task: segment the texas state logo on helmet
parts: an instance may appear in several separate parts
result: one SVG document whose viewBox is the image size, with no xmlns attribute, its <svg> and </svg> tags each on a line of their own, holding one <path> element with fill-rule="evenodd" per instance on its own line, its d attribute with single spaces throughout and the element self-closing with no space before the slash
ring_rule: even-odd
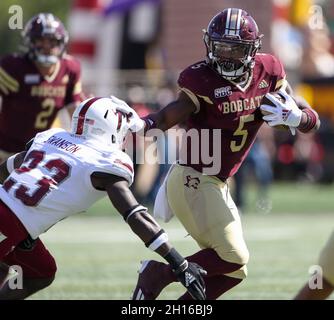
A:
<svg viewBox="0 0 334 320">
<path fill-rule="evenodd" d="M 48 66 L 54 64 L 64 55 L 69 38 L 68 33 L 63 24 L 57 17 L 50 13 L 40 13 L 30 19 L 27 23 L 22 33 L 23 43 L 31 59 L 36 61 L 41 64 Z M 44 54 L 40 52 L 41 48 L 36 44 L 37 39 L 38 40 L 43 38 L 46 37 L 56 42 L 56 45 L 59 49 L 57 54 Z"/>
<path fill-rule="evenodd" d="M 204 35 L 204 40 L 207 50 L 207 61 L 210 66 L 222 76 L 228 80 L 234 80 L 246 74 L 254 65 L 255 56 L 261 45 L 261 38 L 264 36 L 259 34 L 258 26 L 253 18 L 244 10 L 236 8 L 228 8 L 214 16 L 210 22 Z"/>
<path fill-rule="evenodd" d="M 117 105 L 113 99 L 106 97 L 93 97 L 84 101 L 77 107 L 72 116 L 72 124 L 71 133 L 84 139 L 94 141 L 94 143 L 99 143 L 108 146 L 114 147 L 121 149 L 123 146 L 124 141 L 129 128 L 126 116 L 117 110 Z"/>
</svg>

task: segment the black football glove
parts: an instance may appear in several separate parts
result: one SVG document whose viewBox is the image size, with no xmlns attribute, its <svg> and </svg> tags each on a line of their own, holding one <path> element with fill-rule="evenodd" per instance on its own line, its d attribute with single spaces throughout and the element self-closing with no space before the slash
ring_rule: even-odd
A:
<svg viewBox="0 0 334 320">
<path fill-rule="evenodd" d="M 177 278 L 183 285 L 195 300 L 206 300 L 205 289 L 205 284 L 202 275 L 206 275 L 207 273 L 203 268 L 196 263 L 189 262 L 186 260 L 175 270 L 173 270 Z"/>
</svg>

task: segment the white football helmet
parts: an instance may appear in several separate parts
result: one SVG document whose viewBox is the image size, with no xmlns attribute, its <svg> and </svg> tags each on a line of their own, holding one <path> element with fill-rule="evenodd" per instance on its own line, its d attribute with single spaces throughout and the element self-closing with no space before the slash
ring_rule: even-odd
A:
<svg viewBox="0 0 334 320">
<path fill-rule="evenodd" d="M 126 135 L 129 130 L 128 121 L 126 115 L 117 110 L 117 101 L 107 97 L 93 97 L 81 102 L 74 112 L 72 116 L 71 129 L 71 133 L 77 136 L 79 136 L 87 140 L 94 140 L 94 143 L 100 143 L 106 146 L 114 147 L 122 149 L 124 140 Z"/>
</svg>

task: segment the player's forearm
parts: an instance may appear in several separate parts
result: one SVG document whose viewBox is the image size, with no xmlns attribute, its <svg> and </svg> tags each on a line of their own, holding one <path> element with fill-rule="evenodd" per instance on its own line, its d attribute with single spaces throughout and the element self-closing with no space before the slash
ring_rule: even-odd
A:
<svg viewBox="0 0 334 320">
<path fill-rule="evenodd" d="M 320 125 L 320 120 L 318 116 L 313 110 L 307 109 L 303 111 L 300 125 L 298 126 L 298 130 L 304 133 L 313 132 L 317 131 L 319 129 Z"/>
<path fill-rule="evenodd" d="M 318 130 L 320 126 L 320 120 L 318 115 L 316 111 L 312 109 L 312 108 L 303 98 L 299 97 L 295 99 L 298 106 L 303 112 L 302 111 L 302 116 L 301 121 L 298 127 L 298 130 L 304 133 L 313 132 Z"/>
<path fill-rule="evenodd" d="M 168 253 L 172 246 L 169 244 L 167 235 L 164 231 L 154 219 L 151 215 L 148 214 L 146 210 L 141 210 L 126 218 L 126 220 L 133 232 L 143 241 L 146 246 L 164 257 Z"/>
<path fill-rule="evenodd" d="M 300 109 L 303 111 L 301 121 L 298 127 L 297 128 L 299 131 L 304 133 L 313 132 L 318 130 L 320 126 L 320 121 L 319 117 L 317 113 L 309 104 L 303 97 L 294 95 L 291 87 L 288 83 L 286 90 L 286 92 L 292 96 L 298 107 Z"/>
<path fill-rule="evenodd" d="M 175 101 L 170 103 L 164 108 L 157 113 L 151 114 L 142 119 L 145 121 L 145 129 L 146 131 L 152 128 L 157 128 L 164 131 L 169 129 L 177 124 L 184 122 L 192 113 L 196 111 L 196 107 L 192 100 L 188 97 L 189 96 L 181 91 L 178 97 Z"/>
<path fill-rule="evenodd" d="M 132 230 L 145 244 L 148 248 L 156 252 L 168 262 L 171 266 L 173 270 L 177 270 L 185 261 L 184 257 L 172 246 L 168 240 L 168 236 L 165 232 L 154 219 L 154 218 L 146 212 L 142 211 L 135 214 L 131 215 L 127 221 L 130 226 Z"/>
<path fill-rule="evenodd" d="M 174 101 L 158 112 L 149 114 L 149 115 L 143 118 L 142 118 L 145 122 L 145 131 L 156 128 L 165 131 L 177 124 L 183 120 L 180 116 L 181 115 L 173 116 L 175 114 L 174 110 L 178 102 Z"/>
</svg>

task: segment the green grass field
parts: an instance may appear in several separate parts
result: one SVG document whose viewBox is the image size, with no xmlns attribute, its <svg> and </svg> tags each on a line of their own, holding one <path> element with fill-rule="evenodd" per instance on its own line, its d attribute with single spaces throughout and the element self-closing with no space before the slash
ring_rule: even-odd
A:
<svg viewBox="0 0 334 320">
<path fill-rule="evenodd" d="M 319 251 L 327 239 L 334 226 L 334 186 L 326 187 L 316 187 L 304 185 L 274 185 L 270 193 L 273 209 L 270 213 L 255 213 L 255 188 L 249 197 L 249 213 L 242 215 L 245 237 L 251 254 L 248 279 L 220 298 L 224 299 L 291 299 L 299 289 L 309 279 L 308 268 L 316 263 Z M 137 278 L 137 272 L 140 260 L 150 258 L 160 259 L 158 255 L 148 250 L 130 230 L 120 216 L 115 215 L 109 203 L 105 200 L 98 203 L 85 214 L 73 217 L 59 223 L 41 238 L 57 260 L 58 270 L 56 279 L 52 286 L 34 295 L 31 299 L 129 299 Z M 162 224 L 172 241 L 182 254 L 187 255 L 197 251 L 197 247 L 175 218 L 169 224 Z M 159 299 L 175 299 L 184 291 L 180 284 L 172 284 L 160 295 Z M 109 217 L 108 212 L 112 213 Z"/>
</svg>

